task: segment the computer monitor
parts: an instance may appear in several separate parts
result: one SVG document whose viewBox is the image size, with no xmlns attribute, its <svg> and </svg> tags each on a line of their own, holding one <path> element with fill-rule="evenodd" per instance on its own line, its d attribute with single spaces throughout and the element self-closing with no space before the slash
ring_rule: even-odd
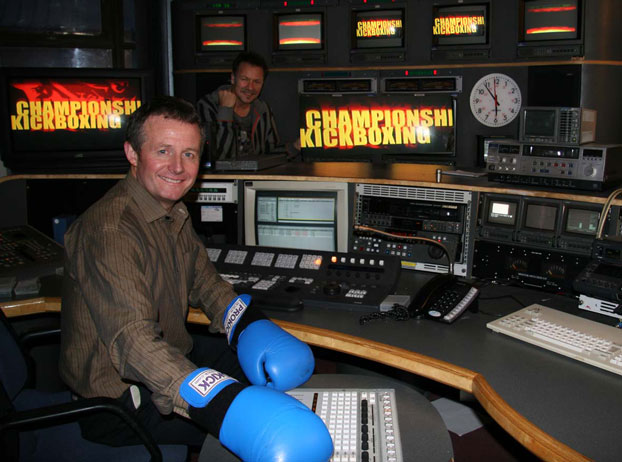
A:
<svg viewBox="0 0 622 462">
<path fill-rule="evenodd" d="M 301 94 L 299 98 L 300 115 L 299 120 L 302 159 L 310 161 L 360 161 L 383 162 L 421 162 L 450 163 L 455 160 L 456 99 L 451 93 L 435 93 L 423 94 L 394 93 L 377 95 L 359 94 Z"/>
<path fill-rule="evenodd" d="M 14 172 L 81 171 L 124 171 L 129 167 L 123 149 L 125 130 L 129 115 L 153 94 L 151 72 L 143 70 L 64 68 L 4 68 L 0 75 L 0 110 L 3 129 L 2 157 L 5 165 Z"/>
<path fill-rule="evenodd" d="M 347 183 L 338 182 L 260 181 L 247 181 L 244 185 L 244 232 L 246 245 L 291 248 L 314 250 L 348 252 L 349 215 L 349 196 Z"/>
</svg>

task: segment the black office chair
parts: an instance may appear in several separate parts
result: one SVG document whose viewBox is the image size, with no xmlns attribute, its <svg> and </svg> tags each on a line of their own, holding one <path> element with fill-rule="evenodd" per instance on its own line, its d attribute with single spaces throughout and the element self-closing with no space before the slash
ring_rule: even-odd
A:
<svg viewBox="0 0 622 462">
<path fill-rule="evenodd" d="M 108 462 L 112 460 L 116 462 L 128 461 L 183 462 L 187 459 L 188 449 L 185 445 L 157 445 L 152 437 L 127 409 L 116 400 L 109 398 L 98 398 L 73 400 L 69 391 L 57 392 L 47 392 L 26 387 L 29 374 L 27 359 L 16 334 L 5 315 L 0 308 L 0 452 L 3 456 L 3 461 L 51 462 L 70 461 Z M 142 441 L 143 445 L 115 447 L 94 443 L 82 438 L 78 420 L 81 416 L 110 411 L 124 420 Z"/>
</svg>

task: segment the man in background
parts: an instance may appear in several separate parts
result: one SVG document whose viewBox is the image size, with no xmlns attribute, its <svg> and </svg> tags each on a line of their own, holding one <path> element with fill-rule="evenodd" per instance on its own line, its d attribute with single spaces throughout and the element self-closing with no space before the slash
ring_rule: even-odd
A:
<svg viewBox="0 0 622 462">
<path fill-rule="evenodd" d="M 232 64 L 231 84 L 222 86 L 199 100 L 197 105 L 199 113 L 206 126 L 208 132 L 209 142 L 213 144 L 210 148 L 211 152 L 217 154 L 214 160 L 233 159 L 270 153 L 281 143 L 279 137 L 273 115 L 267 103 L 259 98 L 262 89 L 268 73 L 268 67 L 262 56 L 253 52 L 243 52 L 238 55 Z"/>
</svg>

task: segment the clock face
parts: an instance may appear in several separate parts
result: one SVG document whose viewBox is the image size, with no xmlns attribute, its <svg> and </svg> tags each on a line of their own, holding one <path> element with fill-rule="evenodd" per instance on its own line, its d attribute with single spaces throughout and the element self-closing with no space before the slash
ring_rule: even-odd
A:
<svg viewBox="0 0 622 462">
<path fill-rule="evenodd" d="M 476 119 L 483 124 L 490 127 L 499 127 L 504 126 L 511 122 L 519 113 L 521 105 L 521 93 L 519 88 L 515 81 L 507 75 L 498 73 L 492 73 L 483 77 L 473 86 L 470 97 L 470 107 L 473 114 Z"/>
</svg>

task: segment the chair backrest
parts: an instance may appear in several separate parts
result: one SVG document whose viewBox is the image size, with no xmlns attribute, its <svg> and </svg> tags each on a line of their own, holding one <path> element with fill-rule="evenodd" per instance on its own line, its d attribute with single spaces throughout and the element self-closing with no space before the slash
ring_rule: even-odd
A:
<svg viewBox="0 0 622 462">
<path fill-rule="evenodd" d="M 17 335 L 6 316 L 0 308 L 0 380 L 9 400 L 12 401 L 24 386 L 28 377 L 28 367 L 25 357 L 18 341 Z"/>
</svg>

